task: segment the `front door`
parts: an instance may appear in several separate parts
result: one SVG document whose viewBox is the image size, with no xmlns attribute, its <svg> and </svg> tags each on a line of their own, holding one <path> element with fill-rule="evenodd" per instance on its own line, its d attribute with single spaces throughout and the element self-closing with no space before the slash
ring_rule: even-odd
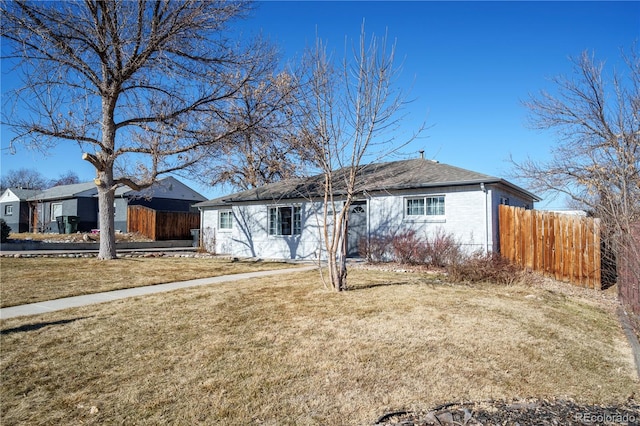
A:
<svg viewBox="0 0 640 426">
<path fill-rule="evenodd" d="M 349 219 L 347 233 L 347 257 L 358 257 L 359 253 L 358 246 L 360 241 L 367 236 L 367 206 L 366 201 L 356 201 L 351 204 L 349 214 Z"/>
</svg>

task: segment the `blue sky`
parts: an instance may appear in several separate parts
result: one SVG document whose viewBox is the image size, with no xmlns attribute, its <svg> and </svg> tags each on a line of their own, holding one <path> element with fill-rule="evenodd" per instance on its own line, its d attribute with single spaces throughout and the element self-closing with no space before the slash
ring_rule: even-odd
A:
<svg viewBox="0 0 640 426">
<path fill-rule="evenodd" d="M 402 73 L 398 83 L 410 90 L 410 97 L 415 100 L 407 107 L 403 127 L 409 132 L 425 121 L 429 127 L 421 138 L 403 149 L 407 157 L 418 157 L 418 150 L 425 149 L 425 156 L 452 165 L 508 179 L 519 184 L 517 177 L 510 176 L 512 169 L 508 159 L 510 155 L 519 160 L 529 157 L 541 160 L 548 158 L 550 147 L 557 141 L 556 134 L 529 129 L 526 124 L 527 111 L 521 104 L 531 93 L 554 88 L 548 78 L 561 74 L 567 75 L 571 71 L 570 56 L 579 56 L 583 50 L 593 51 L 598 59 L 606 61 L 607 66 L 622 69 L 620 49 L 628 50 L 634 41 L 640 39 L 640 2 L 363 2 L 269 2 L 257 2 L 253 16 L 241 23 L 242 31 L 248 35 L 260 32 L 279 45 L 285 60 L 300 56 L 306 47 L 312 45 L 317 33 L 339 57 L 343 54 L 345 43 L 357 40 L 363 20 L 367 34 L 384 35 L 396 42 L 398 64 L 402 61 Z M 12 133 L 2 127 L 1 172 L 22 167 L 35 168 L 48 177 L 54 178 L 68 170 L 74 170 L 83 181 L 94 178 L 92 166 L 80 159 L 81 153 L 77 146 L 63 142 L 50 157 L 18 147 L 17 154 L 9 155 L 6 149 Z M 208 198 L 228 193 L 230 188 L 209 188 L 187 181 Z M 536 207 L 562 207 L 564 201 L 547 199 Z M 2 90 L 11 87 L 12 79 L 3 65 Z"/>
</svg>

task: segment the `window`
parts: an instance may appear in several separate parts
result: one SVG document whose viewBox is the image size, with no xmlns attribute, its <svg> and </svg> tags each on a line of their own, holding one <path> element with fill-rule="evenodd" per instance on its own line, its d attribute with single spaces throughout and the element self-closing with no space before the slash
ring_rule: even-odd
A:
<svg viewBox="0 0 640 426">
<path fill-rule="evenodd" d="M 406 216 L 445 216 L 445 197 L 443 196 L 434 196 L 415 198 L 409 198 L 405 200 L 406 210 Z"/>
<path fill-rule="evenodd" d="M 435 197 L 426 197 L 427 206 L 427 210 L 426 214 L 429 216 L 441 216 L 445 214 L 444 196 L 439 196 Z"/>
<path fill-rule="evenodd" d="M 231 210 L 227 210 L 229 211 L 220 211 L 219 214 L 219 229 L 232 229 L 233 227 L 233 214 Z"/>
<path fill-rule="evenodd" d="M 287 206 L 285 207 L 275 207 L 269 208 L 268 225 L 269 235 L 301 235 L 301 206 Z"/>
<path fill-rule="evenodd" d="M 5 205 L 4 213 L 7 217 L 8 216 L 13 214 L 13 205 L 7 204 L 9 205 Z"/>
<path fill-rule="evenodd" d="M 407 216 L 413 216 L 424 215 L 425 211 L 425 201 L 424 197 L 419 199 L 406 199 L 407 211 Z"/>
<path fill-rule="evenodd" d="M 62 215 L 62 203 L 52 203 L 50 207 L 51 209 L 51 213 L 50 220 L 51 222 L 55 222 L 57 217 Z"/>
</svg>

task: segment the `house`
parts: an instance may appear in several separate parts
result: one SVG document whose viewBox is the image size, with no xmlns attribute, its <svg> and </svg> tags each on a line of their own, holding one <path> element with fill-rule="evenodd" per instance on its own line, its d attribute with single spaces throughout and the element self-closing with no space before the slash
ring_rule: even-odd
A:
<svg viewBox="0 0 640 426">
<path fill-rule="evenodd" d="M 40 192 L 28 199 L 34 212 L 33 217 L 32 227 L 40 232 L 58 232 L 57 217 L 75 217 L 77 231 L 86 232 L 98 227 L 98 192 L 94 182 L 83 183 L 57 186 Z M 127 226 L 127 207 L 131 205 L 142 205 L 156 210 L 185 212 L 192 211 L 192 204 L 206 200 L 206 198 L 178 180 L 172 177 L 167 177 L 157 181 L 153 186 L 140 191 L 135 191 L 126 186 L 118 188 L 115 193 L 115 228 L 126 232 Z"/>
<path fill-rule="evenodd" d="M 440 229 L 455 236 L 467 250 L 497 251 L 499 247 L 498 206 L 502 203 L 531 209 L 539 197 L 503 179 L 424 159 L 413 159 L 361 166 L 358 172 L 358 191 L 351 207 L 347 233 L 348 256 L 358 256 L 358 243 L 363 239 L 410 229 L 426 235 Z M 290 259 L 313 259 L 323 256 L 324 245 L 321 235 L 323 220 L 323 175 L 287 180 L 196 204 L 201 212 L 201 240 L 208 250 L 237 256 Z M 335 172 L 334 194 L 337 200 L 344 195 L 343 170 Z M 342 208 L 339 203 L 332 208 Z"/>
<path fill-rule="evenodd" d="M 77 229 L 81 231 L 87 231 L 96 227 L 97 219 L 97 189 L 94 182 L 82 183 L 56 186 L 39 192 L 28 199 L 31 205 L 32 217 L 31 229 L 35 232 L 58 232 L 57 217 L 66 216 L 74 216 L 78 218 Z"/>
<path fill-rule="evenodd" d="M 8 225 L 13 233 L 29 232 L 30 212 L 29 204 L 27 200 L 41 191 L 39 190 L 16 188 L 9 188 L 4 191 L 0 197 L 0 216 Z"/>
</svg>

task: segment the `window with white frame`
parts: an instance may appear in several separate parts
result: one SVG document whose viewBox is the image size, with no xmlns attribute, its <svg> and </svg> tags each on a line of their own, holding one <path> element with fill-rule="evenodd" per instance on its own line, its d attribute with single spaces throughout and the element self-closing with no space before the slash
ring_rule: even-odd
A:
<svg viewBox="0 0 640 426">
<path fill-rule="evenodd" d="M 50 206 L 50 214 L 51 212 L 50 220 L 51 222 L 55 222 L 57 217 L 62 216 L 62 203 L 52 203 Z"/>
<path fill-rule="evenodd" d="M 405 215 L 408 217 L 431 216 L 445 216 L 445 198 L 443 194 L 438 196 L 430 196 L 406 198 L 405 201 Z"/>
<path fill-rule="evenodd" d="M 301 206 L 283 206 L 281 207 L 270 207 L 268 215 L 268 227 L 269 235 L 301 235 Z"/>
<path fill-rule="evenodd" d="M 225 210 L 219 212 L 219 229 L 225 229 L 229 230 L 233 228 L 233 214 L 231 210 Z"/>
<path fill-rule="evenodd" d="M 9 204 L 6 204 L 4 210 L 4 215 L 8 216 L 13 214 L 13 205 Z"/>
</svg>

